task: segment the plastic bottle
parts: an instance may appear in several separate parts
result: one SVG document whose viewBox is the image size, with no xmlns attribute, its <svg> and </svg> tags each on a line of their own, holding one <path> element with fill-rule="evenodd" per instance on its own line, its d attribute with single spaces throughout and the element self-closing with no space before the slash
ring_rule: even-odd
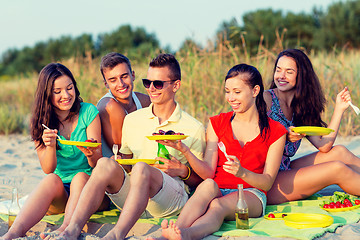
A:
<svg viewBox="0 0 360 240">
<path fill-rule="evenodd" d="M 167 159 L 171 160 L 170 159 L 170 155 L 168 151 L 165 146 L 159 143 L 158 144 L 158 149 L 157 156 L 160 157 Z M 159 161 L 159 164 L 165 164 L 161 161 Z"/>
<path fill-rule="evenodd" d="M 20 211 L 20 208 L 18 200 L 18 195 L 17 188 L 13 188 L 12 193 L 12 200 L 9 208 L 8 219 L 8 229 L 10 228 L 15 220 L 16 217 Z"/>
<path fill-rule="evenodd" d="M 245 200 L 243 188 L 243 184 L 238 184 L 238 201 L 237 203 L 235 212 L 236 226 L 237 229 L 249 229 L 248 212 L 248 207 Z"/>
</svg>

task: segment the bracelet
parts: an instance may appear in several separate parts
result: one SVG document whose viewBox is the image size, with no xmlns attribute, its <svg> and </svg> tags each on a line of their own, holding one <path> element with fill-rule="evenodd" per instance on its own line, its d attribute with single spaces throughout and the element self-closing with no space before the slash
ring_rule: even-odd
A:
<svg viewBox="0 0 360 240">
<path fill-rule="evenodd" d="M 191 170 L 189 166 L 185 166 L 188 168 L 188 174 L 185 178 L 181 178 L 180 176 L 180 179 L 184 181 L 189 179 L 189 178 L 191 174 Z"/>
</svg>

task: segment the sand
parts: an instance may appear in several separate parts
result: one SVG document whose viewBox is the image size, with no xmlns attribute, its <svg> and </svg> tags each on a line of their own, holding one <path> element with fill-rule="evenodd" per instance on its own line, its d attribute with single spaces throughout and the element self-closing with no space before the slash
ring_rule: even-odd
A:
<svg viewBox="0 0 360 240">
<path fill-rule="evenodd" d="M 11 190 L 14 186 L 18 188 L 20 198 L 30 193 L 45 175 L 42 171 L 32 142 L 30 140 L 29 136 L 17 135 L 11 135 L 7 136 L 0 136 L 0 147 L 0 201 L 11 199 Z M 160 226 L 146 223 L 137 223 L 130 231 L 127 239 L 144 239 L 149 236 L 158 237 L 161 235 Z M 360 223 L 356 223 L 337 228 L 336 233 L 327 233 L 318 239 L 360 239 Z M 85 232 L 78 239 L 98 239 L 106 234 L 114 226 L 110 224 L 100 224 L 89 222 L 84 229 Z M 356 155 L 360 157 L 360 135 L 353 137 L 338 137 L 336 144 L 340 144 L 344 145 Z M 39 239 L 39 233 L 53 230 L 59 227 L 43 222 L 41 222 L 36 225 L 28 232 L 27 237 L 21 239 Z M 295 157 L 310 153 L 316 150 L 306 139 L 302 144 L 300 149 Z M 203 239 L 209 240 L 218 239 L 251 239 L 255 240 L 264 239 L 276 239 L 268 237 L 220 237 L 210 236 Z M 331 195 L 334 190 L 341 189 L 336 186 L 330 186 L 319 193 L 326 195 Z M 0 237 L 7 232 L 7 223 L 0 220 Z M 291 239 L 289 238 L 275 238 L 278 239 Z"/>
</svg>

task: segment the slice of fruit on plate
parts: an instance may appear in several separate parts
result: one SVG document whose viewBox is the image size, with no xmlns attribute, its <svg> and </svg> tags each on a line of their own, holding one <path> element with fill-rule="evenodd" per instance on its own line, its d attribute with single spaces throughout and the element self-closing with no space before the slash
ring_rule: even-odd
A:
<svg viewBox="0 0 360 240">
<path fill-rule="evenodd" d="M 285 217 L 291 214 L 292 213 L 270 213 L 265 215 L 264 214 L 264 218 L 268 220 L 284 220 L 284 216 Z"/>
</svg>

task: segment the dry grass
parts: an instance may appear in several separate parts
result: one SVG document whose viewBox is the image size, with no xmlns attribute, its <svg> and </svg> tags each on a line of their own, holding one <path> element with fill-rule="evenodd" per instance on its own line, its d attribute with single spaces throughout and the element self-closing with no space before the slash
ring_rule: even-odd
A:
<svg viewBox="0 0 360 240">
<path fill-rule="evenodd" d="M 272 77 L 273 64 L 277 55 L 281 50 L 281 44 L 270 50 L 259 47 L 259 51 L 256 56 L 250 56 L 240 48 L 232 48 L 224 42 L 204 50 L 193 49 L 186 52 L 178 52 L 176 56 L 182 66 L 182 86 L 177 95 L 177 100 L 185 110 L 198 119 L 206 125 L 209 117 L 230 109 L 224 101 L 223 86 L 224 78 L 227 72 L 233 65 L 243 62 L 256 66 L 263 75 L 265 88 L 268 88 Z M 329 123 L 334 107 L 335 96 L 344 86 L 348 86 L 352 95 L 352 102 L 360 107 L 360 82 L 359 78 L 360 74 L 360 50 L 349 51 L 309 53 L 310 58 L 319 77 L 328 101 L 323 118 Z M 28 77 L 18 77 L 11 80 L 0 80 L 0 100 L 1 104 L 0 127 L 0 134 L 7 134 L 17 132 L 27 133 L 28 119 L 36 86 L 37 74 Z M 71 59 L 61 62 L 72 71 L 77 81 L 82 98 L 87 102 L 95 104 L 106 91 L 99 69 L 100 59 L 94 59 L 89 57 L 81 59 Z M 360 135 L 360 118 L 349 108 L 344 114 L 339 135 Z M 142 62 L 133 63 L 133 67 L 136 72 L 135 91 L 145 92 L 140 79 L 146 76 L 150 57 Z"/>
</svg>

